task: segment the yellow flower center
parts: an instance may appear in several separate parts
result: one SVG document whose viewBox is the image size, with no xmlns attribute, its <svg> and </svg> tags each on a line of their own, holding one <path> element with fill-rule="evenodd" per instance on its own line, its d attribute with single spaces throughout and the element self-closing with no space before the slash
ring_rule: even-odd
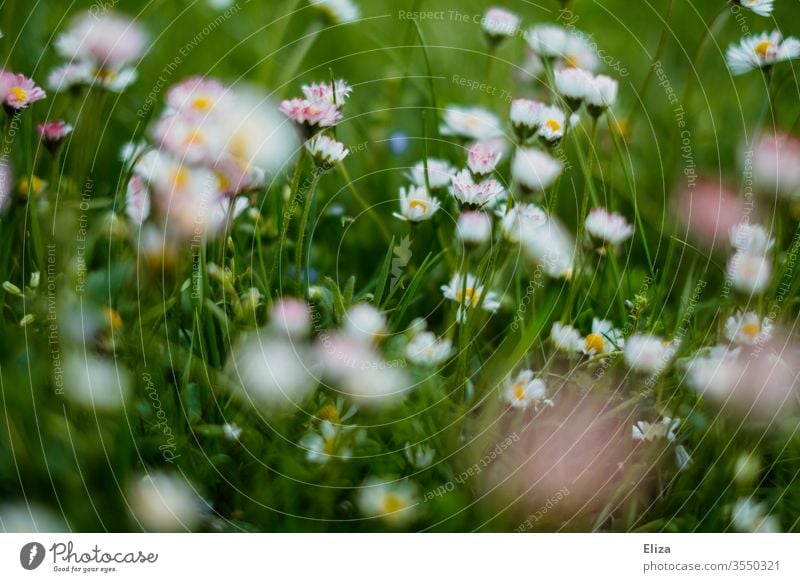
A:
<svg viewBox="0 0 800 582">
<path fill-rule="evenodd" d="M 769 40 L 765 40 L 758 43 L 755 47 L 755 52 L 760 58 L 765 59 L 770 51 L 772 44 Z"/>
<path fill-rule="evenodd" d="M 592 350 L 598 354 L 602 353 L 604 348 L 605 343 L 605 339 L 600 334 L 592 333 L 586 336 L 585 341 L 585 349 L 587 352 Z"/>
<path fill-rule="evenodd" d="M 578 61 L 576 56 L 574 55 L 567 55 L 564 61 L 564 67 L 567 68 L 578 68 Z"/>
<path fill-rule="evenodd" d="M 189 171 L 185 167 L 181 166 L 174 171 L 173 178 L 173 184 L 175 188 L 182 189 L 186 187 L 188 183 L 189 177 Z"/>
<path fill-rule="evenodd" d="M 336 447 L 336 441 L 334 437 L 329 439 L 325 439 L 323 447 L 323 452 L 327 455 L 331 456 L 335 453 Z"/>
<path fill-rule="evenodd" d="M 196 98 L 193 103 L 193 107 L 200 110 L 207 110 L 211 105 L 211 101 L 207 96 L 202 96 Z"/>
<path fill-rule="evenodd" d="M 477 116 L 471 115 L 466 118 L 465 123 L 467 126 L 472 127 L 479 125 L 479 120 Z"/>
<path fill-rule="evenodd" d="M 545 122 L 545 124 L 552 130 L 550 131 L 556 132 L 560 130 L 561 128 L 561 124 L 559 123 L 554 119 L 550 119 Z"/>
<path fill-rule="evenodd" d="M 316 418 L 322 421 L 327 420 L 334 424 L 337 424 L 339 420 L 339 414 L 335 406 L 329 404 L 320 409 L 316 414 Z"/>
<path fill-rule="evenodd" d="M 515 383 L 513 389 L 514 397 L 518 400 L 524 400 L 525 394 L 524 387 L 522 383 Z"/>
<path fill-rule="evenodd" d="M 465 298 L 467 304 L 471 304 L 475 298 L 475 289 L 468 286 L 463 292 L 459 289 L 457 293 L 457 298 L 458 302 L 465 302 Z"/>
<path fill-rule="evenodd" d="M 423 213 L 427 212 L 428 206 L 426 202 L 418 199 L 414 199 L 409 202 L 409 208 L 413 210 L 420 209 Z"/>
<path fill-rule="evenodd" d="M 114 309 L 110 307 L 105 307 L 103 311 L 104 316 L 108 324 L 111 329 L 116 330 L 120 329 L 122 325 L 122 321 L 121 317 L 118 312 Z"/>
<path fill-rule="evenodd" d="M 400 510 L 404 509 L 407 505 L 404 499 L 398 495 L 393 493 L 390 493 L 385 496 L 383 503 L 384 513 L 393 513 Z"/>
<path fill-rule="evenodd" d="M 200 130 L 192 130 L 186 134 L 183 140 L 183 145 L 196 145 L 205 143 L 205 138 Z"/>
<path fill-rule="evenodd" d="M 749 323 L 742 326 L 742 332 L 748 336 L 756 336 L 760 332 L 759 325 L 755 323 Z"/>
<path fill-rule="evenodd" d="M 23 102 L 27 101 L 28 97 L 28 93 L 23 88 L 18 86 L 13 86 L 9 91 L 14 97 L 18 102 Z"/>
<path fill-rule="evenodd" d="M 107 83 L 111 82 L 117 78 L 117 74 L 115 71 L 108 69 L 96 69 L 94 72 L 96 78 L 102 82 Z"/>
</svg>

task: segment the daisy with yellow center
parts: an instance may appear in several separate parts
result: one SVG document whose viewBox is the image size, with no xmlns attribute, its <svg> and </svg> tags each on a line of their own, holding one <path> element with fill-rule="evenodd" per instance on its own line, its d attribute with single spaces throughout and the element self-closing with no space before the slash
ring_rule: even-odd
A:
<svg viewBox="0 0 800 582">
<path fill-rule="evenodd" d="M 485 311 L 494 312 L 499 308 L 500 304 L 498 295 L 492 291 L 485 291 L 483 286 L 478 284 L 477 278 L 472 274 L 467 274 L 466 279 L 460 274 L 455 274 L 448 285 L 443 285 L 441 289 L 445 298 L 452 300 L 459 304 L 456 317 L 458 321 L 463 323 L 466 313 L 466 309 L 473 309 L 479 306 Z"/>
<path fill-rule="evenodd" d="M 394 213 L 395 217 L 401 220 L 412 222 L 421 222 L 429 219 L 438 211 L 440 204 L 438 200 L 430 195 L 424 186 L 412 186 L 400 189 L 400 213 Z"/>
<path fill-rule="evenodd" d="M 771 336 L 771 321 L 767 318 L 761 319 L 757 313 L 753 312 L 738 312 L 729 317 L 726 322 L 725 331 L 725 337 L 733 343 L 743 345 L 754 345 L 760 342 L 769 340 Z"/>
<path fill-rule="evenodd" d="M 622 332 L 614 328 L 610 321 L 594 318 L 592 325 L 592 332 L 584 338 L 583 353 L 590 356 L 604 355 L 612 352 L 616 349 L 621 349 L 624 345 L 624 340 Z"/>
<path fill-rule="evenodd" d="M 509 375 L 504 381 L 501 396 L 503 400 L 513 408 L 524 409 L 531 407 L 537 412 L 541 406 L 553 406 L 553 401 L 546 398 L 546 385 L 544 381 L 534 377 L 534 372 L 528 369 L 520 371 L 517 376 L 513 378 Z"/>
<path fill-rule="evenodd" d="M 793 37 L 784 38 L 780 31 L 776 30 L 772 32 L 764 32 L 760 34 L 742 38 L 739 43 L 730 46 L 726 54 L 726 60 L 732 75 L 740 75 L 755 69 L 766 68 L 782 61 L 800 58 L 800 40 Z"/>
<path fill-rule="evenodd" d="M 416 516 L 415 507 L 418 503 L 418 489 L 415 483 L 407 480 L 394 480 L 387 478 L 370 477 L 363 483 L 358 495 L 358 505 L 361 513 L 369 517 L 379 518 L 391 526 L 403 526 L 413 521 Z"/>
<path fill-rule="evenodd" d="M 564 129 L 566 122 L 566 115 L 560 108 L 553 106 L 543 106 L 540 112 L 540 127 L 538 133 L 539 137 L 548 145 L 553 145 L 559 142 L 564 136 Z"/>
</svg>

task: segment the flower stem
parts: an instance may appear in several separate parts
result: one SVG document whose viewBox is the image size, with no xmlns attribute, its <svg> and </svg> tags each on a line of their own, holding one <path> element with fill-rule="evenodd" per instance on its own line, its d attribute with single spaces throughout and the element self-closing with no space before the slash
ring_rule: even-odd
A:
<svg viewBox="0 0 800 582">
<path fill-rule="evenodd" d="M 292 215 L 300 193 L 300 181 L 302 174 L 303 165 L 306 157 L 306 149 L 303 147 L 300 151 L 296 164 L 291 184 L 291 197 L 288 206 L 283 211 L 283 222 L 278 243 L 270 272 L 269 286 L 272 287 L 284 250 Z"/>
<path fill-rule="evenodd" d="M 302 289 L 304 297 L 308 298 L 308 260 L 307 253 L 305 249 L 305 235 L 308 225 L 310 212 L 316 192 L 317 187 L 322 171 L 316 170 L 313 175 L 312 182 L 308 193 L 305 197 L 302 216 L 300 221 L 295 254 L 295 273 L 298 291 Z M 310 252 L 310 240 L 309 242 L 309 254 Z"/>
</svg>

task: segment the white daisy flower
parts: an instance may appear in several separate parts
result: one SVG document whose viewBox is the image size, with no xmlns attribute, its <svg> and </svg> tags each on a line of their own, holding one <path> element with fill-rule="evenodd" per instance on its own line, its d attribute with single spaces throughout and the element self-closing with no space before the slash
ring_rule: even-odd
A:
<svg viewBox="0 0 800 582">
<path fill-rule="evenodd" d="M 386 316 L 374 306 L 367 303 L 358 303 L 350 308 L 345 315 L 344 328 L 345 332 L 352 338 L 361 341 L 371 342 L 377 340 L 385 334 L 386 330 Z"/>
<path fill-rule="evenodd" d="M 113 72 L 118 71 L 125 66 L 138 60 L 147 48 L 148 36 L 147 31 L 137 22 L 110 10 L 97 13 L 88 11 L 80 15 L 66 32 L 61 33 L 56 39 L 54 45 L 59 54 L 72 62 L 87 62 L 96 68 Z"/>
<path fill-rule="evenodd" d="M 523 248 L 530 259 L 534 262 L 550 277 L 568 279 L 572 277 L 575 260 L 576 244 L 573 237 L 559 221 L 553 217 L 549 217 L 545 224 L 536 229 L 526 229 L 521 232 L 521 241 Z"/>
<path fill-rule="evenodd" d="M 593 116 L 597 117 L 616 102 L 618 91 L 618 82 L 614 79 L 605 75 L 597 75 L 588 86 L 585 97 L 585 101 L 588 110 Z"/>
<path fill-rule="evenodd" d="M 406 459 L 415 469 L 422 469 L 431 465 L 435 457 L 436 453 L 432 447 L 425 445 L 412 446 L 410 442 L 407 442 L 404 450 Z"/>
<path fill-rule="evenodd" d="M 558 351 L 569 353 L 573 353 L 581 351 L 584 346 L 584 341 L 577 329 L 571 325 L 555 322 L 551 328 L 550 338 Z"/>
<path fill-rule="evenodd" d="M 394 213 L 393 216 L 402 220 L 413 222 L 421 222 L 429 219 L 437 212 L 440 207 L 440 201 L 430 195 L 424 186 L 409 186 L 408 189 L 404 188 L 400 188 L 400 213 Z"/>
<path fill-rule="evenodd" d="M 304 85 L 300 88 L 306 99 L 313 102 L 327 102 L 341 108 L 345 103 L 349 97 L 352 91 L 352 87 L 343 79 L 338 79 L 332 82 L 318 82 L 308 85 Z"/>
<path fill-rule="evenodd" d="M 495 149 L 491 143 L 483 142 L 478 142 L 470 147 L 468 153 L 468 167 L 473 174 L 478 177 L 484 177 L 488 176 L 494 171 L 502 156 L 502 152 Z"/>
<path fill-rule="evenodd" d="M 195 118 L 204 118 L 219 108 L 230 106 L 231 91 L 215 79 L 198 76 L 193 76 L 171 87 L 168 92 L 166 98 L 168 109 L 184 116 Z"/>
<path fill-rule="evenodd" d="M 572 111 L 576 111 L 578 109 L 589 92 L 594 78 L 592 74 L 580 68 L 566 68 L 555 71 L 555 86 L 557 91 L 564 99 Z"/>
<path fill-rule="evenodd" d="M 595 208 L 590 211 L 585 222 L 586 231 L 593 238 L 604 243 L 613 246 L 619 245 L 631 237 L 634 232 L 633 228 L 624 217 L 617 213 L 612 213 L 604 208 Z"/>
<path fill-rule="evenodd" d="M 524 203 L 520 203 L 509 209 L 502 208 L 497 211 L 497 216 L 501 218 L 500 222 L 500 226 L 503 236 L 507 241 L 515 244 L 520 242 L 523 236 L 523 232 L 527 232 L 528 236 L 532 236 L 533 231 L 547 223 L 547 215 L 542 209 L 534 204 Z"/>
<path fill-rule="evenodd" d="M 764 32 L 757 35 L 743 37 L 738 44 L 730 45 L 726 54 L 726 58 L 729 69 L 733 75 L 741 75 L 755 69 L 770 67 L 778 62 L 797 58 L 800 54 L 800 40 L 793 37 L 784 39 L 780 31 L 776 30 L 772 32 Z"/>
<path fill-rule="evenodd" d="M 582 348 L 583 353 L 590 356 L 600 355 L 604 355 L 620 349 L 624 346 L 624 338 L 622 332 L 614 327 L 610 321 L 594 318 L 593 320 L 591 333 L 584 338 L 584 344 Z"/>
<path fill-rule="evenodd" d="M 334 23 L 341 24 L 351 23 L 357 20 L 361 17 L 359 6 L 351 0 L 309 0 L 311 5 L 316 7 L 329 17 Z"/>
<path fill-rule="evenodd" d="M 319 134 L 306 143 L 306 148 L 320 168 L 329 169 L 334 167 L 348 156 L 350 152 L 342 143 L 324 134 Z"/>
<path fill-rule="evenodd" d="M 457 171 L 448 161 L 435 158 L 428 158 L 427 162 L 428 168 L 428 177 L 431 189 L 436 190 L 450 185 L 452 177 Z M 420 161 L 412 167 L 407 177 L 412 181 L 415 186 L 426 187 L 425 172 L 425 161 Z"/>
<path fill-rule="evenodd" d="M 514 36 L 519 28 L 520 20 L 519 16 L 507 10 L 496 7 L 488 9 L 481 21 L 483 29 L 491 43 L 496 43 L 501 41 L 505 38 Z"/>
<path fill-rule="evenodd" d="M 399 527 L 412 522 L 416 517 L 415 507 L 418 503 L 418 488 L 414 483 L 406 480 L 398 481 L 392 481 L 386 478 L 370 477 L 362 485 L 358 495 L 358 505 L 361 512 L 367 516 L 380 518 L 392 526 Z"/>
<path fill-rule="evenodd" d="M 725 337 L 730 341 L 737 344 L 750 345 L 754 345 L 762 341 L 766 341 L 770 339 L 772 334 L 771 325 L 771 321 L 767 318 L 761 319 L 756 312 L 739 312 L 727 318 L 725 329 Z"/>
<path fill-rule="evenodd" d="M 779 522 L 777 517 L 767 514 L 767 508 L 766 504 L 757 502 L 750 498 L 740 498 L 736 502 L 732 510 L 731 516 L 733 528 L 742 533 L 780 533 L 781 531 Z"/>
<path fill-rule="evenodd" d="M 541 406 L 548 406 L 552 407 L 554 404 L 552 400 L 546 398 L 546 385 L 544 381 L 538 378 L 534 378 L 534 372 L 530 370 L 522 370 L 514 379 L 509 375 L 504 380 L 503 384 L 502 397 L 511 407 L 516 408 L 525 409 L 531 406 L 534 411 L 538 411 Z"/>
<path fill-rule="evenodd" d="M 677 418 L 673 419 L 664 415 L 660 422 L 652 424 L 646 421 L 637 421 L 632 428 L 632 436 L 633 440 L 638 441 L 650 442 L 662 439 L 666 439 L 670 442 L 674 442 L 676 438 L 676 432 L 681 424 L 681 419 Z"/>
<path fill-rule="evenodd" d="M 517 136 L 524 141 L 536 134 L 540 127 L 542 121 L 540 113 L 544 105 L 539 102 L 528 99 L 514 99 L 511 104 L 510 115 L 510 121 Z"/>
<path fill-rule="evenodd" d="M 452 182 L 451 193 L 461 205 L 473 208 L 481 208 L 485 206 L 494 206 L 498 200 L 504 189 L 498 181 L 491 179 L 476 183 L 469 171 L 465 169 L 452 177 Z"/>
<path fill-rule="evenodd" d="M 726 398 L 732 388 L 740 379 L 743 372 L 739 358 L 740 349 L 731 349 L 727 346 L 716 346 L 706 353 L 693 356 L 686 366 L 686 375 L 688 386 L 702 394 L 708 394 L 716 398 Z"/>
<path fill-rule="evenodd" d="M 538 132 L 539 137 L 543 139 L 548 145 L 552 145 L 556 144 L 563 138 L 566 125 L 566 115 L 559 107 L 553 106 L 545 106 L 540 109 L 540 126 Z"/>
<path fill-rule="evenodd" d="M 526 40 L 531 49 L 539 56 L 547 58 L 561 58 L 565 53 L 568 44 L 569 34 L 566 29 L 560 26 L 551 24 L 541 24 L 533 27 L 526 32 Z"/>
<path fill-rule="evenodd" d="M 770 238 L 769 234 L 763 226 L 747 222 L 742 222 L 732 228 L 730 232 L 730 238 L 731 246 L 738 251 L 760 254 L 765 254 L 773 248 L 775 240 Z"/>
<path fill-rule="evenodd" d="M 423 366 L 435 366 L 440 364 L 449 359 L 452 353 L 452 342 L 445 338 L 438 339 L 433 332 L 423 331 L 416 334 L 412 340 L 407 345 L 405 351 L 405 355 L 412 363 Z"/>
<path fill-rule="evenodd" d="M 492 223 L 490 218 L 484 213 L 480 211 L 464 211 L 459 216 L 456 226 L 456 232 L 459 238 L 463 243 L 471 245 L 480 245 L 490 240 L 492 229 Z"/>
<path fill-rule="evenodd" d="M 456 136 L 477 141 L 484 141 L 503 136 L 502 124 L 497 116 L 488 110 L 478 107 L 466 107 L 451 105 L 443 112 L 443 123 L 440 128 L 441 135 Z"/>
<path fill-rule="evenodd" d="M 599 65 L 599 58 L 596 51 L 587 39 L 585 34 L 573 30 L 567 37 L 566 44 L 563 53 L 557 65 L 562 68 L 580 68 L 589 71 L 595 72 Z"/>
<path fill-rule="evenodd" d="M 766 291 L 771 281 L 772 275 L 772 262 L 770 258 L 762 254 L 745 251 L 738 251 L 730 258 L 727 268 L 727 274 L 730 279 L 732 287 L 738 291 L 750 295 L 758 295 Z"/>
<path fill-rule="evenodd" d="M 739 4 L 744 7 L 749 9 L 758 15 L 766 17 L 770 15 L 774 8 L 774 0 L 738 0 Z"/>
<path fill-rule="evenodd" d="M 101 413 L 105 412 L 110 413 L 121 411 L 131 393 L 131 385 L 128 373 L 122 366 L 112 359 L 85 353 L 68 354 L 64 359 L 64 394 L 71 401 L 90 410 Z"/>
<path fill-rule="evenodd" d="M 203 516 L 202 502 L 192 485 L 179 475 L 159 471 L 145 474 L 131 484 L 127 499 L 136 522 L 148 531 L 163 532 L 174 532 L 191 530 L 199 523 Z"/>
<path fill-rule="evenodd" d="M 635 371 L 647 374 L 655 374 L 661 372 L 669 362 L 674 354 L 674 346 L 660 337 L 648 334 L 634 334 L 626 341 L 623 352 L 624 361 L 628 367 Z"/>
<path fill-rule="evenodd" d="M 528 190 L 536 192 L 542 191 L 551 186 L 562 172 L 563 166 L 561 162 L 546 152 L 531 148 L 518 148 L 512 162 L 512 173 L 515 180 L 522 186 Z"/>
<path fill-rule="evenodd" d="M 468 274 L 465 281 L 460 273 L 454 275 L 448 285 L 443 285 L 441 289 L 445 298 L 454 301 L 460 305 L 457 315 L 457 320 L 463 323 L 466 313 L 466 309 L 475 308 L 479 305 L 483 296 L 482 310 L 494 313 L 500 306 L 499 296 L 494 291 L 485 291 L 483 285 L 478 285 L 476 276 L 473 274 Z"/>
<path fill-rule="evenodd" d="M 343 436 L 351 427 L 336 426 L 328 420 L 323 420 L 319 425 L 319 429 L 306 434 L 298 441 L 298 445 L 305 450 L 305 457 L 308 462 L 323 465 L 332 460 L 347 460 L 352 454 L 352 450 L 345 445 Z"/>
</svg>

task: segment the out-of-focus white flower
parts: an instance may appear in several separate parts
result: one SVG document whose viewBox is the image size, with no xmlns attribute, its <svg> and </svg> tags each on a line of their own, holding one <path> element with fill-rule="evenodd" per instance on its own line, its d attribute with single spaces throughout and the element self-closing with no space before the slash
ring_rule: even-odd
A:
<svg viewBox="0 0 800 582">
<path fill-rule="evenodd" d="M 471 208 L 482 208 L 486 206 L 492 207 L 497 203 L 498 199 L 505 190 L 497 180 L 489 179 L 476 183 L 468 170 L 465 169 L 452 177 L 452 194 L 461 205 Z"/>
<path fill-rule="evenodd" d="M 489 175 L 494 171 L 502 156 L 502 152 L 498 151 L 493 148 L 491 143 L 483 142 L 479 142 L 470 147 L 468 154 L 468 167 L 473 174 L 479 177 L 485 177 Z"/>
<path fill-rule="evenodd" d="M 443 112 L 443 123 L 440 129 L 441 135 L 457 136 L 476 141 L 483 141 L 503 136 L 502 125 L 498 117 L 489 111 L 479 107 L 466 107 L 451 105 Z"/>
<path fill-rule="evenodd" d="M 405 371 L 398 367 L 398 363 L 394 361 L 385 361 L 381 359 L 376 359 L 367 367 L 363 369 L 352 367 L 343 377 L 341 381 L 340 390 L 344 395 L 357 402 L 360 406 L 371 409 L 386 408 L 391 406 L 405 398 L 411 387 L 411 382 Z"/>
<path fill-rule="evenodd" d="M 765 292 L 771 282 L 772 274 L 772 262 L 770 258 L 762 254 L 743 251 L 738 251 L 730 258 L 727 268 L 727 274 L 730 279 L 732 287 L 738 291 L 750 295 L 757 295 Z"/>
<path fill-rule="evenodd" d="M 230 442 L 238 442 L 243 434 L 243 429 L 234 423 L 224 423 L 222 429 L 223 427 L 223 435 L 226 440 Z"/>
<path fill-rule="evenodd" d="M 291 120 L 300 125 L 304 125 L 313 128 L 320 128 L 331 127 L 337 124 L 342 118 L 342 114 L 337 106 L 327 101 L 312 101 L 307 99 L 297 98 L 282 101 L 279 106 L 279 110 Z"/>
<path fill-rule="evenodd" d="M 466 244 L 480 245 L 490 240 L 491 237 L 492 225 L 491 219 L 483 212 L 479 211 L 464 211 L 459 216 L 456 226 L 456 232 L 460 240 Z"/>
<path fill-rule="evenodd" d="M 589 85 L 584 99 L 588 110 L 594 116 L 598 116 L 615 103 L 617 98 L 618 90 L 618 82 L 614 79 L 605 75 L 597 75 Z"/>
<path fill-rule="evenodd" d="M 359 6 L 351 0 L 309 0 L 311 5 L 319 9 L 335 23 L 340 24 L 344 24 L 351 23 L 357 20 L 361 17 Z"/>
<path fill-rule="evenodd" d="M 455 274 L 448 285 L 443 285 L 441 289 L 445 298 L 454 301 L 460 305 L 455 319 L 463 324 L 466 314 L 466 310 L 471 308 L 474 309 L 480 304 L 482 309 L 489 312 L 495 312 L 500 306 L 499 296 L 494 291 L 485 291 L 484 285 L 478 285 L 476 276 L 472 274 L 468 274 L 465 280 L 461 274 Z"/>
<path fill-rule="evenodd" d="M 345 332 L 337 332 L 321 335 L 314 348 L 313 352 L 314 360 L 322 363 L 324 375 L 336 382 L 340 382 L 349 375 L 357 373 L 363 370 L 385 366 L 383 359 L 375 350 L 371 342 L 366 342 L 361 338 L 355 338 Z"/>
<path fill-rule="evenodd" d="M 413 522 L 417 514 L 415 507 L 418 503 L 418 488 L 413 482 L 405 480 L 399 481 L 394 481 L 385 478 L 369 477 L 361 486 L 358 496 L 358 505 L 362 513 L 369 517 L 380 518 L 391 526 L 399 527 Z"/>
<path fill-rule="evenodd" d="M 576 244 L 574 238 L 556 218 L 550 216 L 545 224 L 535 229 L 526 229 L 521 232 L 521 240 L 522 246 L 530 260 L 535 262 L 549 277 L 570 279 L 573 273 L 575 261 Z"/>
<path fill-rule="evenodd" d="M 309 366 L 310 364 L 305 347 L 286 338 L 276 337 L 264 333 L 247 338 L 233 353 L 230 364 L 230 373 L 235 383 L 234 393 L 241 401 L 259 408 L 268 413 L 295 409 L 303 404 L 315 386 L 315 380 Z"/>
<path fill-rule="evenodd" d="M 630 369 L 647 374 L 656 374 L 661 372 L 668 364 L 674 354 L 675 348 L 670 342 L 665 341 L 660 337 L 648 334 L 634 334 L 626 341 L 623 352 L 624 361 Z"/>
<path fill-rule="evenodd" d="M 537 412 L 541 406 L 554 406 L 554 402 L 546 397 L 546 385 L 544 381 L 534 377 L 534 372 L 528 369 L 519 372 L 516 377 L 507 376 L 503 381 L 502 398 L 507 403 L 513 408 L 526 409 L 531 406 Z"/>
<path fill-rule="evenodd" d="M 542 209 L 534 204 L 524 203 L 519 203 L 509 209 L 501 208 L 495 213 L 501 218 L 500 223 L 501 232 L 506 241 L 513 243 L 519 243 L 522 239 L 523 233 L 527 233 L 527 236 L 533 236 L 533 232 L 540 227 L 546 224 L 547 220 L 547 215 Z"/>
<path fill-rule="evenodd" d="M 588 71 L 596 71 L 600 63 L 598 55 L 595 49 L 589 41 L 584 33 L 572 29 L 567 38 L 563 54 L 560 59 L 556 63 L 556 68 L 581 68 Z"/>
<path fill-rule="evenodd" d="M 540 102 L 529 99 L 523 99 L 521 98 L 512 100 L 510 111 L 510 121 L 517 136 L 524 141 L 536 134 L 539 129 L 542 122 L 541 115 L 541 111 L 544 106 Z"/>
<path fill-rule="evenodd" d="M 520 20 L 519 16 L 514 13 L 504 9 L 496 7 L 492 7 L 486 12 L 481 21 L 483 29 L 490 41 L 494 43 L 501 41 L 505 38 L 514 36 L 519 28 Z"/>
<path fill-rule="evenodd" d="M 542 139 L 549 145 L 553 145 L 558 143 L 563 138 L 566 124 L 566 117 L 563 111 L 559 108 L 555 106 L 545 106 L 540 109 L 540 124 L 538 132 L 538 136 Z"/>
<path fill-rule="evenodd" d="M 285 297 L 274 303 L 270 316 L 270 323 L 273 328 L 289 337 L 296 338 L 304 338 L 309 334 L 311 323 L 311 318 L 308 305 L 304 300 Z"/>
<path fill-rule="evenodd" d="M 374 306 L 367 303 L 358 303 L 350 308 L 345 315 L 344 328 L 345 332 L 351 337 L 357 340 L 371 342 L 380 338 L 386 333 L 386 316 Z"/>
<path fill-rule="evenodd" d="M 128 371 L 112 360 L 89 354 L 80 354 L 76 353 L 66 356 L 64 364 L 64 392 L 67 397 L 77 404 L 101 412 L 116 412 L 123 408 L 130 393 L 130 379 Z"/>
<path fill-rule="evenodd" d="M 428 174 L 428 179 L 431 189 L 438 189 L 443 188 L 449 185 L 453 176 L 457 171 L 447 161 L 434 158 L 427 158 Z M 426 187 L 425 172 L 425 164 L 424 160 L 414 165 L 408 174 L 408 178 L 412 181 L 415 186 Z"/>
<path fill-rule="evenodd" d="M 739 4 L 759 15 L 765 17 L 770 15 L 774 8 L 774 0 L 738 0 Z"/>
<path fill-rule="evenodd" d="M 426 331 L 421 331 L 415 335 L 411 341 L 407 344 L 405 351 L 406 357 L 414 364 L 425 366 L 436 366 L 449 359 L 452 353 L 452 342 L 446 338 L 438 339 L 434 333 Z"/>
<path fill-rule="evenodd" d="M 18 502 L 4 502 L 0 507 L 0 533 L 58 533 L 70 531 L 66 523 L 54 512 L 26 499 Z"/>
<path fill-rule="evenodd" d="M 725 337 L 730 341 L 738 344 L 749 345 L 754 345 L 762 341 L 767 341 L 771 338 L 772 332 L 771 320 L 767 318 L 761 319 L 756 312 L 739 312 L 727 318 L 725 329 Z"/>
<path fill-rule="evenodd" d="M 573 353 L 581 351 L 584 346 L 584 341 L 577 329 L 572 325 L 555 322 L 551 328 L 550 338 L 558 351 L 569 353 Z"/>
<path fill-rule="evenodd" d="M 551 58 L 558 58 L 563 56 L 565 52 L 569 35 L 566 29 L 560 26 L 551 24 L 543 24 L 530 28 L 526 35 L 526 40 L 531 49 L 537 54 L 542 57 Z"/>
<path fill-rule="evenodd" d="M 348 432 L 353 428 L 333 424 L 328 420 L 322 420 L 317 431 L 312 431 L 303 436 L 298 442 L 299 446 L 306 450 L 305 457 L 308 462 L 319 464 L 325 464 L 333 460 L 347 460 L 352 454 L 352 450 L 345 444 L 344 434 Z"/>
<path fill-rule="evenodd" d="M 752 498 L 741 498 L 736 501 L 731 513 L 732 525 L 738 531 L 744 533 L 781 533 L 779 521 L 776 517 L 768 514 L 766 504 L 757 502 Z"/>
<path fill-rule="evenodd" d="M 129 18 L 109 10 L 105 10 L 99 13 L 86 12 L 79 16 L 67 31 L 58 36 L 54 45 L 61 56 L 72 61 L 87 61 L 99 69 L 118 70 L 138 60 L 144 52 L 148 42 L 148 34 L 142 26 Z"/>
<path fill-rule="evenodd" d="M 319 134 L 306 143 L 306 148 L 317 164 L 319 166 L 327 169 L 332 168 L 345 159 L 350 153 L 344 144 L 324 134 Z"/>
<path fill-rule="evenodd" d="M 620 330 L 615 329 L 612 322 L 605 320 L 594 318 L 592 324 L 592 331 L 584 339 L 584 344 L 582 348 L 583 353 L 591 356 L 607 354 L 624 347 L 624 336 Z"/>
<path fill-rule="evenodd" d="M 135 174 L 131 176 L 126 189 L 125 208 L 125 213 L 132 222 L 138 226 L 140 226 L 146 221 L 150 214 L 151 208 L 151 202 L 149 188 L 141 176 Z"/>
<path fill-rule="evenodd" d="M 586 231 L 593 238 L 611 246 L 615 246 L 621 244 L 632 236 L 634 232 L 633 228 L 622 215 L 615 212 L 610 212 L 604 208 L 595 208 L 590 211 L 585 222 Z"/>
<path fill-rule="evenodd" d="M 653 424 L 646 421 L 637 421 L 632 428 L 632 438 L 636 441 L 644 441 L 648 442 L 662 439 L 666 439 L 670 442 L 674 442 L 676 438 L 676 433 L 681 423 L 681 419 L 664 416 L 661 421 Z"/>
<path fill-rule="evenodd" d="M 400 213 L 392 213 L 397 218 L 411 222 L 418 222 L 428 220 L 437 212 L 440 207 L 440 203 L 438 199 L 432 197 L 424 186 L 412 186 L 407 189 L 401 186 L 400 193 Z"/>
<path fill-rule="evenodd" d="M 195 119 L 204 119 L 216 110 L 232 106 L 232 92 L 216 79 L 199 76 L 192 76 L 172 86 L 167 93 L 166 100 L 168 111 L 172 111 L 184 117 Z"/>
<path fill-rule="evenodd" d="M 153 472 L 144 475 L 131 484 L 128 500 L 135 519 L 145 530 L 160 532 L 189 531 L 195 528 L 204 515 L 202 502 L 189 483 L 181 477 L 163 472 Z"/>
<path fill-rule="evenodd" d="M 515 153 L 512 164 L 512 173 L 515 180 L 528 190 L 538 192 L 544 190 L 554 183 L 562 171 L 563 167 L 561 162 L 545 152 L 530 148 L 519 148 Z"/>
<path fill-rule="evenodd" d="M 800 40 L 793 37 L 784 38 L 780 31 L 776 30 L 772 32 L 763 32 L 757 35 L 747 36 L 741 39 L 739 43 L 730 45 L 726 54 L 726 58 L 729 69 L 733 75 L 742 75 L 752 70 L 769 67 L 778 62 L 798 58 L 800 54 Z"/>
<path fill-rule="evenodd" d="M 306 99 L 313 102 L 326 101 L 337 106 L 341 109 L 348 99 L 352 91 L 352 87 L 343 79 L 338 79 L 332 82 L 318 82 L 307 85 L 303 85 L 301 89 Z"/>
<path fill-rule="evenodd" d="M 687 382 L 693 389 L 704 394 L 708 394 L 714 398 L 725 398 L 728 394 L 732 385 L 740 378 L 742 372 L 739 359 L 740 349 L 731 350 L 726 346 L 717 346 L 704 354 L 694 356 L 687 364 Z"/>
<path fill-rule="evenodd" d="M 431 465 L 435 457 L 436 452 L 432 447 L 421 444 L 414 446 L 409 442 L 407 442 L 404 450 L 406 458 L 413 467 L 417 469 L 422 469 Z"/>
<path fill-rule="evenodd" d="M 766 194 L 778 194 L 792 198 L 800 198 L 800 140 L 787 133 L 766 133 L 759 138 L 752 151 L 752 172 L 755 185 Z"/>
<path fill-rule="evenodd" d="M 765 228 L 761 225 L 748 222 L 742 222 L 732 228 L 730 232 L 730 238 L 731 246 L 738 251 L 760 254 L 765 254 L 773 248 L 775 240 L 770 237 Z"/>
<path fill-rule="evenodd" d="M 177 114 L 173 114 L 162 117 L 155 126 L 153 133 L 155 138 L 164 149 L 187 164 L 196 164 L 200 163 L 211 164 L 221 155 L 224 141 L 221 124 L 216 123 L 216 119 L 197 118 L 188 118 Z"/>
<path fill-rule="evenodd" d="M 578 109 L 589 92 L 594 79 L 593 75 L 583 69 L 577 68 L 568 68 L 555 71 L 554 77 L 556 90 L 564 99 L 572 111 L 576 111 Z"/>
</svg>

